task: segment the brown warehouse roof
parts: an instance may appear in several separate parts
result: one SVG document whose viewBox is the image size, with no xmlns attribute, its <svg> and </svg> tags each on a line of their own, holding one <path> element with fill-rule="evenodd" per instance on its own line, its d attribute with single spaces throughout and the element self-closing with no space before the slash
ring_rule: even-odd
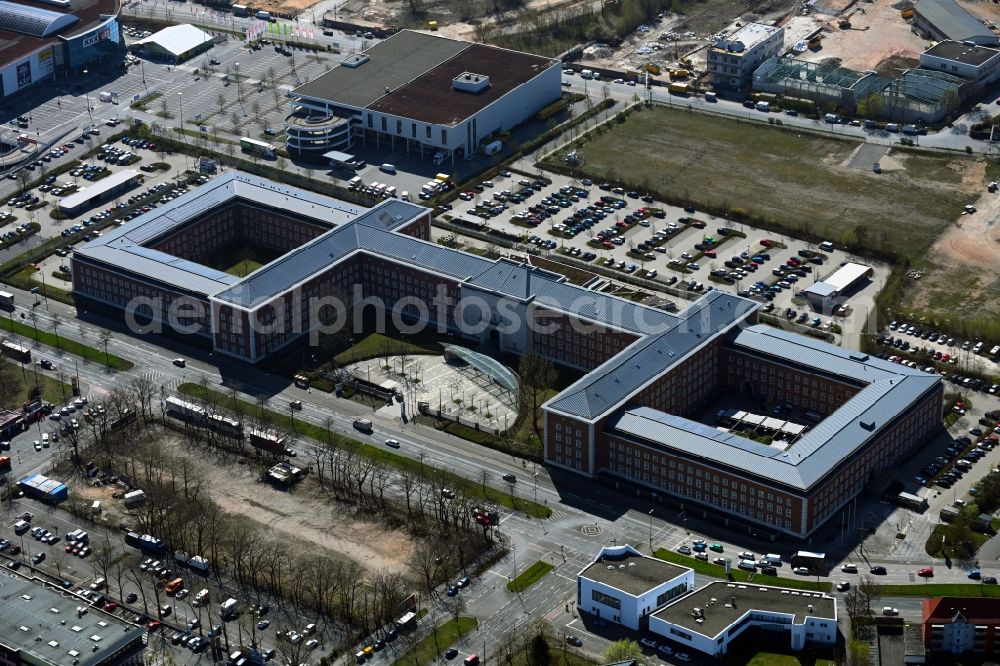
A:
<svg viewBox="0 0 1000 666">
<path fill-rule="evenodd" d="M 294 91 L 298 95 L 404 117 L 431 124 L 454 125 L 474 114 L 557 63 L 552 59 L 490 46 L 469 43 L 407 30 L 403 30 L 364 52 L 368 60 L 355 67 L 340 65 Z M 456 91 L 452 86 L 452 80 L 465 72 L 489 76 L 490 87 L 478 94 Z"/>
<path fill-rule="evenodd" d="M 474 43 L 454 57 L 425 73 L 409 83 L 384 96 L 369 107 L 373 111 L 412 118 L 431 124 L 454 125 L 479 111 L 520 85 L 530 80 L 551 66 L 553 61 L 542 57 Z M 478 94 L 458 91 L 452 87 L 452 80 L 465 72 L 489 76 L 490 87 Z"/>
</svg>

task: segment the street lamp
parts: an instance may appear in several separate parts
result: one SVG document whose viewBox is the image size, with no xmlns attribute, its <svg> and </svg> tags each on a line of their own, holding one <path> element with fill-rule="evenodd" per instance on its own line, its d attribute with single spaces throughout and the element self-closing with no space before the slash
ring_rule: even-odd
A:
<svg viewBox="0 0 1000 666">
<path fill-rule="evenodd" d="M 648 513 L 649 517 L 649 540 L 650 548 L 652 551 L 652 520 L 654 509 L 651 508 Z"/>
<path fill-rule="evenodd" d="M 239 74 L 239 62 L 235 62 L 235 75 L 236 79 L 237 91 L 238 100 L 241 101 L 241 88 Z"/>
<path fill-rule="evenodd" d="M 183 130 L 183 92 L 177 92 L 179 104 L 180 115 L 179 130 Z"/>
<path fill-rule="evenodd" d="M 86 97 L 88 114 L 91 122 L 91 126 L 93 126 L 93 120 L 90 100 L 89 99 L 89 89 L 85 89 L 85 93 Z M 88 70 L 84 69 L 82 73 L 86 77 L 88 74 Z"/>
</svg>

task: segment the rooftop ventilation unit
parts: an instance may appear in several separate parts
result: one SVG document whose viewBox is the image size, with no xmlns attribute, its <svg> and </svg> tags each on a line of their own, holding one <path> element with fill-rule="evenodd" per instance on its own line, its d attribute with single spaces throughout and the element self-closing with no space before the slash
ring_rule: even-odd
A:
<svg viewBox="0 0 1000 666">
<path fill-rule="evenodd" d="M 341 65 L 351 68 L 357 68 L 369 61 L 370 57 L 366 54 L 362 53 L 353 54 L 341 60 Z"/>
<path fill-rule="evenodd" d="M 480 94 L 490 87 L 490 80 L 488 76 L 471 72 L 465 72 L 452 79 L 452 86 L 456 91 L 474 94 Z"/>
</svg>

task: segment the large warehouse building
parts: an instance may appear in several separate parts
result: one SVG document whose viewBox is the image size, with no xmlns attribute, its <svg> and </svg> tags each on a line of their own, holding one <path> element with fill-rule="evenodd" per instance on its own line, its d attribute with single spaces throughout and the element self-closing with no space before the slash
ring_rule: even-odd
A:
<svg viewBox="0 0 1000 666">
<path fill-rule="evenodd" d="M 0 96 L 8 97 L 39 82 L 65 78 L 101 63 L 120 63 L 124 56 L 124 46 L 118 22 L 119 0 L 74 0 L 72 4 L 67 0 L 52 0 L 48 2 L 37 2 L 0 0 Z"/>
<path fill-rule="evenodd" d="M 75 250 L 71 261 L 75 304 L 82 310 L 98 311 L 184 334 L 219 353 L 255 363 L 344 321 L 343 312 L 351 310 L 355 327 L 371 312 L 392 318 L 397 328 L 421 324 L 490 348 L 490 355 L 535 353 L 584 376 L 544 405 L 546 462 L 589 477 L 605 476 L 634 484 L 642 495 L 676 498 L 722 520 L 801 537 L 812 533 L 873 479 L 893 467 L 941 425 L 942 385 L 938 377 L 756 323 L 759 303 L 720 290 L 711 291 L 677 314 L 573 285 L 562 276 L 507 259 L 490 260 L 430 241 L 430 210 L 405 201 L 388 200 L 368 210 L 233 171 Z M 685 419 L 715 394 L 738 395 L 808 424 L 792 441 L 775 436 L 772 445 L 759 443 L 765 432 L 743 435 Z M 226 247 L 248 243 L 278 257 L 242 279 L 207 264 Z"/>
<path fill-rule="evenodd" d="M 318 158 L 330 150 L 348 152 L 357 140 L 432 156 L 438 164 L 446 158 L 476 155 L 481 145 L 526 120 L 562 95 L 560 61 L 496 47 L 459 41 L 404 29 L 364 52 L 346 56 L 337 67 L 291 92 L 293 113 L 286 122 L 286 145 L 291 153 Z"/>
<path fill-rule="evenodd" d="M 914 26 L 923 31 L 932 39 L 974 43 L 980 45 L 997 45 L 1000 41 L 997 34 L 954 0 L 920 0 L 914 4 Z"/>
<path fill-rule="evenodd" d="M 139 666 L 144 663 L 142 655 L 147 642 L 147 628 L 132 625 L 114 614 L 89 605 L 89 600 L 36 578 L 30 578 L 4 568 L 0 574 L 0 664 L 20 665 Z"/>
</svg>

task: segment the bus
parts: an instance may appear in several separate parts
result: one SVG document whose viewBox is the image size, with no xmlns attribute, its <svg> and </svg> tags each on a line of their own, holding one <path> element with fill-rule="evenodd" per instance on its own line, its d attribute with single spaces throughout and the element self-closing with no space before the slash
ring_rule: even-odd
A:
<svg viewBox="0 0 1000 666">
<path fill-rule="evenodd" d="M 819 567 L 825 562 L 825 554 L 821 553 L 805 551 L 798 551 L 792 555 L 791 560 L 792 566 Z"/>
<path fill-rule="evenodd" d="M 904 492 L 900 492 L 896 497 L 896 503 L 901 506 L 910 509 L 919 513 L 925 511 L 928 506 L 927 500 L 918 496 Z"/>
<path fill-rule="evenodd" d="M 243 136 L 240 140 L 240 147 L 243 152 L 267 158 L 274 158 L 276 154 L 275 147 L 271 144 L 258 140 Z"/>
<path fill-rule="evenodd" d="M 218 414 L 210 413 L 207 417 L 207 424 L 214 430 L 231 437 L 242 438 L 243 434 L 243 427 L 241 422 L 233 418 Z"/>
<path fill-rule="evenodd" d="M 10 311 L 14 309 L 15 302 L 13 294 L 5 291 L 0 291 L 0 309 L 2 309 Z"/>
<path fill-rule="evenodd" d="M 27 348 L 16 344 L 7 340 L 0 342 L 0 351 L 6 357 L 24 363 L 31 363 L 31 351 Z"/>
</svg>

